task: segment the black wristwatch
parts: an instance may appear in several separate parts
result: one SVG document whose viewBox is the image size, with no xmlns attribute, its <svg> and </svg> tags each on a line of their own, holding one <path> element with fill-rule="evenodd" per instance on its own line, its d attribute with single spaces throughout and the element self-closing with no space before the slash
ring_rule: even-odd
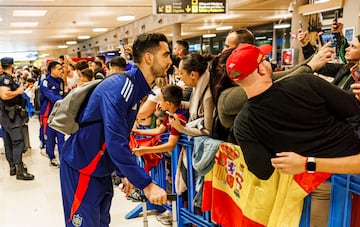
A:
<svg viewBox="0 0 360 227">
<path fill-rule="evenodd" d="M 306 160 L 306 171 L 309 173 L 314 173 L 316 170 L 316 165 L 315 158 L 313 157 L 307 157 Z"/>
</svg>

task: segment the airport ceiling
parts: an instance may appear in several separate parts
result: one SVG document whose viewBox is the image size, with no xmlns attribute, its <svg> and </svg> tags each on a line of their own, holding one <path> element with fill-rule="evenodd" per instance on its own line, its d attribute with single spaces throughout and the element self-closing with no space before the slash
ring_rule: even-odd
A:
<svg viewBox="0 0 360 227">
<path fill-rule="evenodd" d="M 64 45 L 66 41 L 72 40 L 79 42 L 78 36 L 87 35 L 92 38 L 121 27 L 140 19 L 145 18 L 154 12 L 153 8 L 154 0 L 36 0 L 0 0 L 0 53 L 39 50 L 50 50 L 57 49 L 59 45 Z M 290 16 L 288 11 L 289 5 L 292 0 L 227 0 L 228 8 L 226 14 L 204 14 L 192 15 L 181 23 L 181 32 L 183 38 L 189 38 L 201 35 L 205 33 L 212 33 L 216 32 L 215 27 L 222 25 L 232 25 L 234 29 L 241 27 L 247 27 L 264 24 L 271 22 L 276 22 Z M 161 32 L 167 35 L 170 40 L 172 39 L 172 26 L 169 24 L 155 30 Z M 130 15 L 135 16 L 135 20 L 122 22 L 117 20 L 117 16 Z M 39 11 L 43 13 L 43 16 L 25 16 L 29 12 Z M 93 28 L 107 28 L 106 32 L 94 32 Z M 164 17 L 169 17 L 172 15 L 164 15 Z"/>
</svg>

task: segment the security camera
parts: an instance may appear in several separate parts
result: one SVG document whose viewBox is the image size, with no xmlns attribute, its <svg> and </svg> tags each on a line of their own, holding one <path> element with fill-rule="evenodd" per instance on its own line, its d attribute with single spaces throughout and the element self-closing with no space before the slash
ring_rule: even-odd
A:
<svg viewBox="0 0 360 227">
<path fill-rule="evenodd" d="M 289 5 L 288 10 L 289 13 L 293 13 L 294 9 L 294 4 L 292 1 Z"/>
</svg>

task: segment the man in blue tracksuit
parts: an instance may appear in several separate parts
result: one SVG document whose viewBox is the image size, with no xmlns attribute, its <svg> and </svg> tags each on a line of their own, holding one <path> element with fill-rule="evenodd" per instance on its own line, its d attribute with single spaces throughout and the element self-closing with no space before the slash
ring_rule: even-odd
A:
<svg viewBox="0 0 360 227">
<path fill-rule="evenodd" d="M 64 91 L 64 83 L 62 79 L 63 73 L 63 69 L 61 64 L 57 61 L 53 61 L 48 64 L 48 73 L 45 79 L 42 80 L 40 84 L 40 100 L 41 104 L 40 111 L 40 123 L 42 127 L 45 141 L 46 149 L 46 153 L 50 160 L 50 166 L 55 168 L 59 168 L 59 164 L 55 156 L 54 152 L 56 141 L 58 145 L 58 151 L 60 152 L 64 143 L 64 134 L 57 131 L 48 126 L 47 122 L 50 114 L 56 101 L 63 99 Z"/>
<path fill-rule="evenodd" d="M 107 78 L 95 88 L 85 108 L 79 116 L 80 129 L 67 140 L 62 150 L 60 166 L 60 177 L 66 226 L 106 227 L 110 224 L 110 208 L 113 192 L 111 174 L 115 169 L 125 184 L 124 192 L 129 194 L 132 185 L 144 190 L 145 195 L 151 203 L 160 205 L 167 202 L 165 191 L 153 183 L 149 175 L 137 163 L 134 155 L 129 150 L 129 136 L 135 120 L 141 99 L 151 93 L 151 85 L 156 77 L 165 75 L 171 64 L 170 53 L 166 38 L 163 34 L 151 33 L 139 35 L 133 44 L 135 65 L 124 75 L 116 73 Z"/>
</svg>

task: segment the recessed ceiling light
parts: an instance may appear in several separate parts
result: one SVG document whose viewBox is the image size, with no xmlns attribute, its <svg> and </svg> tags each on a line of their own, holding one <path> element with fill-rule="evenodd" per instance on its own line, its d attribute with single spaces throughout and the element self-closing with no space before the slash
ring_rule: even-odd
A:
<svg viewBox="0 0 360 227">
<path fill-rule="evenodd" d="M 11 22 L 10 25 L 12 27 L 36 27 L 38 24 L 38 22 Z"/>
<path fill-rule="evenodd" d="M 273 28 L 276 29 L 289 28 L 291 25 L 288 23 L 283 23 L 281 24 L 274 24 Z"/>
<path fill-rule="evenodd" d="M 80 39 L 88 39 L 91 37 L 88 35 L 81 35 L 76 38 Z"/>
<path fill-rule="evenodd" d="M 93 32 L 105 32 L 109 29 L 105 28 L 95 28 L 94 27 Z"/>
<path fill-rule="evenodd" d="M 216 37 L 216 34 L 210 33 L 206 34 L 203 34 L 202 37 L 205 38 L 211 38 Z"/>
<path fill-rule="evenodd" d="M 256 39 L 254 40 L 262 40 L 268 38 L 265 36 L 259 36 L 254 38 Z"/>
<path fill-rule="evenodd" d="M 3 20 L 0 16 L 0 21 L 2 21 Z"/>
<path fill-rule="evenodd" d="M 73 45 L 77 44 L 77 41 L 66 41 L 66 44 L 69 45 Z"/>
<path fill-rule="evenodd" d="M 10 30 L 9 33 L 12 34 L 30 34 L 34 31 L 30 30 Z"/>
<path fill-rule="evenodd" d="M 46 2 L 46 1 L 50 2 L 51 1 L 55 1 L 53 0 L 15 0 L 18 1 L 22 2 L 29 1 L 42 2 Z"/>
<path fill-rule="evenodd" d="M 216 27 L 216 30 L 220 31 L 225 30 L 230 30 L 234 27 L 230 25 L 231 26 L 220 26 Z"/>
<path fill-rule="evenodd" d="M 45 16 L 45 15 L 47 12 L 47 10 L 13 10 L 13 16 L 31 17 L 36 17 Z"/>
<path fill-rule="evenodd" d="M 64 49 L 69 47 L 66 45 L 59 45 L 58 48 L 60 49 Z"/>
<path fill-rule="evenodd" d="M 117 17 L 117 20 L 120 21 L 130 21 L 135 19 L 135 16 L 131 15 L 125 15 Z"/>
</svg>

